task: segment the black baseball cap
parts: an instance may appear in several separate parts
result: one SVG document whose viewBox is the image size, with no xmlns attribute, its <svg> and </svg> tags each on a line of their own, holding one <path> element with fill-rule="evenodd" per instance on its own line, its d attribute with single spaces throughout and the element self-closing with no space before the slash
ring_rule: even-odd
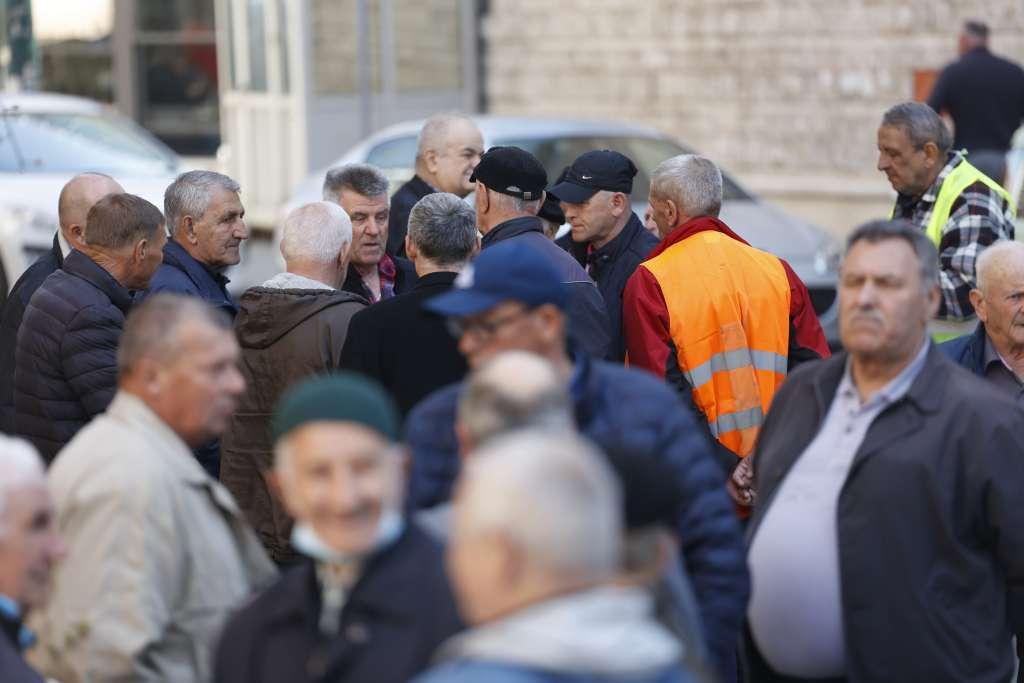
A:
<svg viewBox="0 0 1024 683">
<path fill-rule="evenodd" d="M 555 195 L 563 202 L 576 204 L 585 202 L 599 190 L 604 190 L 629 194 L 633 187 L 633 179 L 637 172 L 637 168 L 629 158 L 615 151 L 606 149 L 586 152 L 582 154 L 567 168 L 559 182 L 549 189 Z"/>
<path fill-rule="evenodd" d="M 490 190 L 529 201 L 540 199 L 547 183 L 547 173 L 540 161 L 530 153 L 518 147 L 504 146 L 494 146 L 484 153 L 470 178 L 470 182 L 480 181 Z"/>
</svg>

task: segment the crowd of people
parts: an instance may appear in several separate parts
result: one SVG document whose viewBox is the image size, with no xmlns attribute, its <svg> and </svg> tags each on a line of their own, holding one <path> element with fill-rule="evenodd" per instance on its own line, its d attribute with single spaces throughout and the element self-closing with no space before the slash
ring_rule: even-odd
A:
<svg viewBox="0 0 1024 683">
<path fill-rule="evenodd" d="M 712 160 L 689 153 L 652 168 L 647 216 L 633 212 L 634 161 L 611 149 L 584 152 L 554 180 L 526 149 L 485 146 L 471 117 L 438 113 L 422 126 L 414 177 L 393 193 L 380 169 L 355 163 L 326 172 L 322 200 L 294 209 L 284 221 L 280 246 L 286 269 L 234 299 L 224 273 L 249 235 L 239 183 L 213 170 L 184 172 L 167 188 L 162 211 L 99 172 L 76 175 L 57 197 L 60 224 L 51 249 L 27 270 L 8 295 L 0 329 L 0 506 L 0 678 L 9 683 L 61 681 L 474 683 L 640 683 L 1012 681 L 1024 624 L 1024 442 L 1024 244 L 1013 240 L 1015 207 L 1000 183 L 972 165 L 936 109 L 908 101 L 883 112 L 878 130 L 879 165 L 898 194 L 891 216 L 853 229 L 838 278 L 841 352 L 830 349 L 805 286 L 787 261 L 752 246 L 720 218 L 723 176 Z M 950 321 L 974 327 L 947 341 Z"/>
</svg>

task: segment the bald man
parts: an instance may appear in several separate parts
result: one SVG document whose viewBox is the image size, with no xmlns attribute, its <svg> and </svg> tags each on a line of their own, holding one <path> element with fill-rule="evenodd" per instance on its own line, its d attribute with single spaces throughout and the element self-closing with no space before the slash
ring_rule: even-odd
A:
<svg viewBox="0 0 1024 683">
<path fill-rule="evenodd" d="M 0 432 L 13 432 L 13 386 L 15 343 L 25 309 L 31 297 L 49 275 L 62 267 L 64 258 L 74 249 L 80 250 L 83 245 L 87 213 L 97 201 L 108 194 L 124 192 L 123 188 L 111 177 L 100 173 L 82 173 L 72 178 L 63 188 L 58 199 L 58 211 L 59 229 L 55 235 L 51 250 L 41 255 L 21 276 L 12 288 L 4 305 L 0 325 Z"/>
</svg>

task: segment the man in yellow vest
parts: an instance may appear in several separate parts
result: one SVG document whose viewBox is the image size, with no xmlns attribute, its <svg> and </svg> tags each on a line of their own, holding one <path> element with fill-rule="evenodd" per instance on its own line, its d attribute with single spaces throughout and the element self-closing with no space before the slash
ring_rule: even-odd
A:
<svg viewBox="0 0 1024 683">
<path fill-rule="evenodd" d="M 751 452 L 773 396 L 792 365 L 800 361 L 829 356 L 829 349 L 805 286 L 784 260 L 749 245 L 717 217 L 722 203 L 722 175 L 714 163 L 697 155 L 679 155 L 660 164 L 651 176 L 650 203 L 662 240 L 628 280 L 623 299 L 623 326 L 629 365 L 644 368 L 668 380 L 705 419 L 725 470 L 731 474 L 741 459 Z M 750 504 L 735 497 L 737 503 Z"/>
<path fill-rule="evenodd" d="M 936 112 L 923 103 L 905 102 L 894 106 L 884 113 L 877 135 L 879 154 L 877 168 L 885 174 L 898 195 L 891 217 L 907 219 L 927 234 L 939 251 L 941 300 L 937 318 L 959 322 L 975 315 L 969 296 L 976 283 L 976 260 L 984 248 L 998 240 L 1014 238 L 1014 206 L 1008 194 L 997 182 L 986 176 L 968 162 L 965 153 L 952 150 L 952 134 Z"/>
</svg>

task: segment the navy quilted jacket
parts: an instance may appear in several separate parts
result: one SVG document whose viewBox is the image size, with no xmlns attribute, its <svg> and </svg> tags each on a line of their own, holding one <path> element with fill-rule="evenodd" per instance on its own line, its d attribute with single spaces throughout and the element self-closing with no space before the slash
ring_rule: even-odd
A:
<svg viewBox="0 0 1024 683">
<path fill-rule="evenodd" d="M 727 679 L 734 668 L 736 647 L 750 589 L 741 530 L 725 488 L 726 475 L 713 457 L 706 430 L 697 424 L 694 417 L 668 385 L 648 373 L 578 356 L 577 371 L 571 386 L 579 430 L 598 444 L 651 453 L 673 464 L 681 480 L 685 496 L 678 528 L 682 558 L 699 603 L 707 644 L 719 669 Z M 416 508 L 431 507 L 448 499 L 460 466 L 454 429 L 457 399 L 461 384 L 453 384 L 430 395 L 411 412 L 406 422 L 406 442 L 411 450 L 410 499 Z"/>
<path fill-rule="evenodd" d="M 30 440 L 40 451 L 48 464 L 58 452 L 91 418 L 105 410 L 115 393 L 117 379 L 116 352 L 126 315 L 132 303 L 130 293 L 105 270 L 81 252 L 72 251 L 64 261 L 63 267 L 49 276 L 31 298 L 17 336 L 14 381 L 14 432 Z"/>
</svg>

